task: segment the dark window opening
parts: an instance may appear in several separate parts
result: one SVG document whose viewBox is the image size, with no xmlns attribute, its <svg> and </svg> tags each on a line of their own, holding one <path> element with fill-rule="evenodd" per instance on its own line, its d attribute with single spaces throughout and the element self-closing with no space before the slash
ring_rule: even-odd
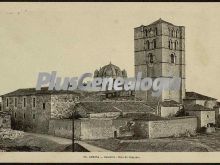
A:
<svg viewBox="0 0 220 165">
<path fill-rule="evenodd" d="M 6 102 L 6 107 L 10 106 L 9 105 L 9 99 L 7 97 Z"/>
<path fill-rule="evenodd" d="M 23 107 L 26 107 L 26 98 L 23 98 Z"/>
<path fill-rule="evenodd" d="M 35 114 L 33 114 L 33 119 L 35 119 Z"/>
<path fill-rule="evenodd" d="M 153 54 L 149 54 L 149 59 L 150 63 L 153 63 Z"/>
<path fill-rule="evenodd" d="M 171 63 L 175 63 L 175 55 L 173 54 L 171 54 Z"/>
<path fill-rule="evenodd" d="M 17 107 L 17 98 L 15 98 L 14 102 L 15 100 L 15 107 Z"/>
<path fill-rule="evenodd" d="M 172 49 L 172 41 L 170 39 L 168 45 L 169 43 L 169 49 Z"/>
<path fill-rule="evenodd" d="M 24 118 L 25 120 L 25 112 L 23 116 Z"/>
<path fill-rule="evenodd" d="M 158 35 L 158 32 L 156 27 L 155 30 L 155 35 Z"/>
<path fill-rule="evenodd" d="M 147 43 L 147 49 L 150 49 L 150 44 L 148 40 Z"/>
<path fill-rule="evenodd" d="M 37 99 L 33 98 L 33 107 L 37 106 L 36 105 L 36 100 Z"/>
<path fill-rule="evenodd" d="M 16 119 L 16 113 L 15 111 L 14 116 Z"/>
<path fill-rule="evenodd" d="M 154 38 L 153 43 L 154 48 L 158 47 L 156 45 L 156 38 L 155 40 Z"/>
<path fill-rule="evenodd" d="M 47 108 L 46 107 L 46 104 L 44 102 L 43 104 L 43 109 Z"/>
<path fill-rule="evenodd" d="M 177 50 L 178 45 L 178 41 L 175 41 L 175 50 Z"/>
</svg>

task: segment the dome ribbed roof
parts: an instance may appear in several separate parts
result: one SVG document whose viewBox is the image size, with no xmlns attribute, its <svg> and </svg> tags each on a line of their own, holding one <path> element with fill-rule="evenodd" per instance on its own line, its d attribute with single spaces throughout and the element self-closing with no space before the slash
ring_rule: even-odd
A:
<svg viewBox="0 0 220 165">
<path fill-rule="evenodd" d="M 102 69 L 101 67 L 99 71 L 97 70 L 95 71 L 94 76 L 95 77 L 110 77 L 114 78 L 121 77 L 127 77 L 127 74 L 125 70 L 121 71 L 121 70 L 118 66 L 111 64 L 111 61 L 109 64 L 102 67 Z"/>
</svg>

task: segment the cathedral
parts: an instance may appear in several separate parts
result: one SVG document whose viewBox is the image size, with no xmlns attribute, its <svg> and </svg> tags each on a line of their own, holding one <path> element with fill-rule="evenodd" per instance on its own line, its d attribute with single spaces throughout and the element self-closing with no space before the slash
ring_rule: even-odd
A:
<svg viewBox="0 0 220 165">
<path fill-rule="evenodd" d="M 132 91 L 135 95 L 135 99 L 155 103 L 162 102 L 166 100 L 172 100 L 181 103 L 185 97 L 185 26 L 177 26 L 167 22 L 161 19 L 160 19 L 146 26 L 142 25 L 134 29 L 134 60 L 135 78 L 140 71 L 142 74 L 142 78 L 149 77 L 153 79 L 160 78 L 167 78 L 171 80 L 174 77 L 181 77 L 181 86 L 180 90 L 163 90 L 161 95 L 158 97 L 152 97 L 152 90 L 144 91 Z M 126 78 L 127 74 L 126 70 L 121 70 L 119 67 L 114 65 L 110 63 L 110 64 L 104 66 L 98 70 L 95 70 L 94 77 L 112 77 L 114 80 L 118 77 L 122 77 Z"/>
<path fill-rule="evenodd" d="M 134 29 L 134 59 L 135 77 L 138 72 L 142 72 L 142 77 L 150 77 L 153 79 L 160 77 L 163 78 L 181 77 L 181 88 L 179 91 L 169 90 L 162 91 L 161 97 L 152 97 L 151 90 L 147 91 L 148 92 L 140 91 L 136 92 L 136 96 L 150 102 L 155 102 L 167 100 L 173 100 L 181 103 L 185 95 L 185 26 L 177 26 L 167 22 L 161 19 L 160 19 L 146 26 L 142 25 Z"/>
<path fill-rule="evenodd" d="M 72 123 L 70 119 L 74 119 L 73 110 L 78 113 L 76 124 L 79 130 L 75 131 L 77 138 L 82 139 L 92 139 L 113 138 L 129 136 L 138 136 L 146 138 L 170 137 L 176 134 L 184 134 L 189 130 L 193 133 L 198 129 L 219 123 L 220 113 L 220 104 L 217 99 L 193 92 L 186 92 L 185 87 L 185 27 L 174 25 L 161 19 L 145 26 L 144 25 L 134 28 L 134 62 L 135 78 L 140 71 L 142 74 L 142 78 L 150 77 L 154 80 L 157 78 L 167 78 L 170 80 L 174 77 L 178 77 L 182 80 L 179 90 L 164 89 L 159 97 L 152 97 L 152 89 L 145 91 L 109 91 L 91 92 L 76 90 L 77 91 L 54 90 L 50 91 L 46 88 L 41 88 L 41 90 L 36 90 L 36 88 L 29 88 L 21 89 L 2 95 L 2 111 L 9 111 L 11 115 L 12 128 L 29 132 L 48 133 L 55 136 L 66 137 L 72 137 Z M 127 71 L 115 65 L 110 63 L 94 71 L 94 78 L 99 77 L 103 78 L 110 77 L 114 80 L 118 77 L 127 78 Z M 135 123 L 135 131 L 132 131 L 128 126 L 130 122 Z M 129 131 L 123 132 L 124 128 Z"/>
</svg>

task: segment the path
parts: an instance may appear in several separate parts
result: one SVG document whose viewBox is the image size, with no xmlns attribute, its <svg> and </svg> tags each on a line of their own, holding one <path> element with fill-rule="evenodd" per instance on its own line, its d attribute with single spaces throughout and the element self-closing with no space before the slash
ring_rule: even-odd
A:
<svg viewBox="0 0 220 165">
<path fill-rule="evenodd" d="M 33 133 L 25 132 L 28 136 L 28 134 L 31 135 L 38 137 L 43 138 L 54 141 L 55 142 L 59 144 L 67 145 L 67 144 L 71 145 L 72 144 L 72 140 L 70 139 L 63 138 L 59 137 L 51 136 L 53 135 L 41 134 Z M 87 143 L 82 141 L 75 140 L 75 144 L 76 143 L 80 145 L 86 149 L 91 152 L 112 152 L 112 151 L 101 148 Z"/>
</svg>

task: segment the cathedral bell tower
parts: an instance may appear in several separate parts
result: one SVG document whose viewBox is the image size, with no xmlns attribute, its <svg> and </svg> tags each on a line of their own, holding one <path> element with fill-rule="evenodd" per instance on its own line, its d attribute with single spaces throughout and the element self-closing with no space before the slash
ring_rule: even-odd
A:
<svg viewBox="0 0 220 165">
<path fill-rule="evenodd" d="M 153 102 L 168 100 L 173 100 L 178 102 L 182 102 L 182 100 L 185 96 L 185 26 L 176 26 L 172 24 L 161 19 L 160 19 L 147 26 L 142 25 L 134 29 L 134 46 L 135 76 L 137 76 L 138 72 L 142 72 L 142 78 L 149 77 L 153 79 L 161 77 L 161 78 L 165 78 L 180 77 L 181 81 L 180 90 L 163 90 L 159 97 L 152 97 L 152 90 L 144 91 L 136 91 L 136 98 L 140 98 L 146 101 Z"/>
</svg>

